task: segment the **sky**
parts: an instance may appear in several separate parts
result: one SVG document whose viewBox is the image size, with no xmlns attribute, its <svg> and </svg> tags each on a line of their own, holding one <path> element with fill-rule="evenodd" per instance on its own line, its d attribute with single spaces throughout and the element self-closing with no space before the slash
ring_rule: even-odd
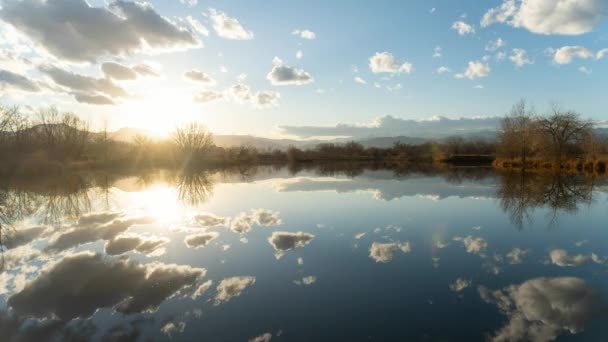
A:
<svg viewBox="0 0 608 342">
<path fill-rule="evenodd" d="M 269 137 L 307 138 L 334 135 L 352 136 L 362 129 L 402 127 L 421 121 L 442 120 L 452 125 L 467 120 L 504 115 L 515 102 L 524 97 L 540 111 L 556 104 L 596 120 L 608 120 L 608 19 L 608 0 L 374 1 L 248 1 L 160 0 L 151 2 L 59 0 L 0 0 L 0 104 L 19 105 L 26 113 L 50 106 L 75 113 L 90 122 L 93 128 L 137 127 L 163 136 L 185 122 L 200 121 L 216 134 L 246 134 Z"/>
</svg>

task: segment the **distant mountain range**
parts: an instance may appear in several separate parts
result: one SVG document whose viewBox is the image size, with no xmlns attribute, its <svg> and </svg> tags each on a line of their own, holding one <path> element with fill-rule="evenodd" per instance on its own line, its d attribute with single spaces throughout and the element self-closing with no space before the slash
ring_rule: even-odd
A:
<svg viewBox="0 0 608 342">
<path fill-rule="evenodd" d="M 444 139 L 436 139 L 402 136 L 387 137 L 349 138 L 341 138 L 326 140 L 318 140 L 275 139 L 245 135 L 214 135 L 213 139 L 217 146 L 222 147 L 248 146 L 263 150 L 270 149 L 275 149 L 284 150 L 291 146 L 299 148 L 311 148 L 322 143 L 334 143 L 338 144 L 353 141 L 360 143 L 366 147 L 386 148 L 391 147 L 396 143 L 409 144 L 417 145 L 436 140 L 440 141 Z M 121 128 L 120 130 L 109 133 L 110 138 L 117 141 L 129 142 L 139 135 L 149 136 L 150 134 L 144 130 L 133 128 Z M 488 130 L 462 135 L 466 139 L 479 139 L 494 140 L 497 136 L 497 132 Z"/>
</svg>

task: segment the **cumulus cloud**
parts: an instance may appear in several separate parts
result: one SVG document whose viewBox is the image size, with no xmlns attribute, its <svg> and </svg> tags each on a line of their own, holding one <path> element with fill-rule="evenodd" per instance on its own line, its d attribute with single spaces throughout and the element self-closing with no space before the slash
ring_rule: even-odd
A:
<svg viewBox="0 0 608 342">
<path fill-rule="evenodd" d="M 527 54 L 526 50 L 517 48 L 513 48 L 511 56 L 510 55 L 509 58 L 516 66 L 521 67 L 525 65 L 526 64 L 533 64 L 533 61 L 527 58 L 526 54 Z"/>
<path fill-rule="evenodd" d="M 600 60 L 608 53 L 608 49 L 603 49 L 595 53 L 583 46 L 564 46 L 556 50 L 548 49 L 554 53 L 553 60 L 558 64 L 569 64 L 575 58 Z"/>
<path fill-rule="evenodd" d="M 409 242 L 401 243 L 383 243 L 373 242 L 370 247 L 369 252 L 369 257 L 377 262 L 383 263 L 387 263 L 393 260 L 394 255 L 397 251 L 401 251 L 404 253 L 410 253 L 411 249 Z"/>
<path fill-rule="evenodd" d="M 164 334 L 171 338 L 176 334 L 181 333 L 185 330 L 186 324 L 187 323 L 179 321 L 181 322 L 168 321 L 161 327 L 160 331 Z"/>
<path fill-rule="evenodd" d="M 147 77 L 148 76 L 153 77 L 157 77 L 159 76 L 159 72 L 153 67 L 144 63 L 140 64 L 138 64 L 132 67 L 133 70 L 141 76 Z"/>
<path fill-rule="evenodd" d="M 482 118 L 469 118 L 451 119 L 443 117 L 435 117 L 425 120 L 412 120 L 399 118 L 390 115 L 380 117 L 368 124 L 355 125 L 355 124 L 340 123 L 333 126 L 279 126 L 279 128 L 284 134 L 296 136 L 303 138 L 318 137 L 332 137 L 339 136 L 356 138 L 399 136 L 405 136 L 425 138 L 439 138 L 454 135 L 460 135 L 488 130 L 496 131 L 499 126 L 500 119 L 496 117 Z"/>
<path fill-rule="evenodd" d="M 295 280 L 294 279 L 294 284 L 298 285 L 302 285 L 307 286 L 311 285 L 315 283 L 317 279 L 316 276 L 306 276 L 301 279 Z"/>
<path fill-rule="evenodd" d="M 5 234 L 2 241 L 3 245 L 6 249 L 10 249 L 25 245 L 40 237 L 49 228 L 42 226 L 37 227 L 33 227 L 22 229 L 17 229 L 10 233 L 12 234 Z"/>
<path fill-rule="evenodd" d="M 592 70 L 584 66 L 582 66 L 578 68 L 579 71 L 586 74 L 591 74 L 592 72 Z"/>
<path fill-rule="evenodd" d="M 113 239 L 122 233 L 126 232 L 131 226 L 139 224 L 148 224 L 153 222 L 153 219 L 146 217 L 135 217 L 131 218 L 119 218 L 101 223 L 96 223 L 79 225 L 59 234 L 53 238 L 45 250 L 51 252 L 56 252 L 65 250 L 83 244 L 93 242 L 100 240 L 104 240 L 108 241 Z M 90 220 L 90 217 L 85 220 Z"/>
<path fill-rule="evenodd" d="M 505 41 L 500 38 L 496 38 L 498 39 L 491 41 L 486 44 L 485 49 L 487 51 L 493 52 L 505 46 L 506 45 Z"/>
<path fill-rule="evenodd" d="M 522 28 L 537 34 L 546 34 L 577 35 L 593 31 L 594 27 L 606 18 L 608 11 L 608 3 L 603 0 L 580 0 L 576 1 L 568 0 L 504 0 L 500 6 L 488 10 L 480 21 L 483 28 L 495 23 L 505 23 L 513 27 Z"/>
<path fill-rule="evenodd" d="M 210 242 L 218 237 L 220 233 L 214 232 L 206 232 L 197 234 L 189 235 L 185 237 L 184 242 L 188 248 L 199 248 L 207 246 Z"/>
<path fill-rule="evenodd" d="M 7 70 L 0 69 L 0 89 L 4 90 L 9 89 L 19 90 L 29 92 L 40 92 L 41 88 L 38 83 L 34 81 L 23 75 Z"/>
<path fill-rule="evenodd" d="M 249 342 L 270 342 L 272 338 L 272 334 L 270 333 L 265 333 L 263 334 L 249 339 Z"/>
<path fill-rule="evenodd" d="M 282 221 L 280 217 L 280 213 L 278 212 L 265 209 L 256 209 L 251 213 L 255 221 L 258 225 L 265 226 L 274 226 L 282 224 Z"/>
<path fill-rule="evenodd" d="M 370 70 L 374 73 L 389 73 L 394 74 L 405 73 L 409 74 L 413 69 L 413 65 L 408 62 L 401 63 L 397 62 L 393 54 L 386 52 L 377 52 L 374 56 L 369 57 L 369 66 Z"/>
<path fill-rule="evenodd" d="M 183 75 L 185 79 L 199 83 L 207 85 L 214 85 L 216 82 L 211 76 L 204 72 L 196 69 L 186 71 Z"/>
<path fill-rule="evenodd" d="M 202 213 L 204 214 L 199 214 L 195 216 L 194 215 L 194 220 L 200 225 L 203 227 L 211 227 L 222 226 L 226 224 L 229 219 L 227 218 L 218 216 L 214 214 L 208 213 Z"/>
<path fill-rule="evenodd" d="M 224 99 L 225 98 L 224 93 L 218 91 L 212 90 L 206 90 L 198 93 L 194 95 L 193 100 L 194 102 L 201 103 L 206 104 L 204 103 L 209 103 Z"/>
<path fill-rule="evenodd" d="M 122 65 L 118 63 L 110 62 L 101 64 L 101 69 L 104 74 L 107 78 L 111 78 L 117 80 L 131 80 L 136 79 L 138 75 L 136 71 L 135 71 L 129 67 Z"/>
<path fill-rule="evenodd" d="M 155 49 L 166 49 L 180 47 L 193 47 L 199 45 L 199 41 L 188 31 L 180 28 L 170 21 L 158 14 L 150 3 L 117 0 L 110 3 L 107 8 L 92 7 L 85 0 L 56 0 L 52 1 L 36 0 L 4 0 L 0 13 L 0 19 L 12 25 L 40 46 L 56 57 L 77 62 L 93 62 L 99 57 L 105 55 L 127 55 L 150 48 Z"/>
<path fill-rule="evenodd" d="M 77 74 L 59 68 L 54 66 L 45 65 L 40 67 L 40 70 L 47 75 L 58 85 L 77 93 L 102 94 L 112 98 L 119 97 L 127 97 L 128 93 L 124 89 L 108 79 L 102 78 L 101 79 Z"/>
<path fill-rule="evenodd" d="M 241 295 L 246 288 L 254 284 L 255 284 L 256 278 L 251 276 L 237 276 L 239 277 L 234 277 L 223 279 L 216 288 L 215 305 L 221 304 Z"/>
<path fill-rule="evenodd" d="M 478 78 L 487 77 L 491 70 L 488 64 L 478 61 L 469 61 L 467 67 L 464 72 L 465 73 L 460 73 L 455 75 L 456 78 L 467 78 L 472 80 Z"/>
<path fill-rule="evenodd" d="M 116 237 L 106 243 L 105 248 L 106 253 L 110 255 L 120 255 L 134 250 L 140 253 L 147 254 L 157 254 L 161 252 L 160 248 L 167 244 L 170 240 L 168 238 L 156 237 L 144 237 L 133 234 L 125 234 Z"/>
<path fill-rule="evenodd" d="M 207 281 L 201 284 L 193 293 L 191 297 L 193 299 L 195 299 L 204 295 L 208 289 L 210 289 L 213 283 L 213 281 L 211 280 L 207 280 Z"/>
<path fill-rule="evenodd" d="M 27 284 L 22 291 L 10 297 L 7 302 L 17 316 L 30 316 L 43 319 L 54 317 L 64 320 L 89 317 L 97 310 L 103 308 L 113 308 L 117 311 L 128 314 L 154 310 L 166 299 L 193 285 L 201 277 L 206 273 L 205 269 L 161 263 L 140 264 L 124 259 L 114 259 L 86 252 L 67 256 L 53 264 L 45 266 L 39 276 Z"/>
<path fill-rule="evenodd" d="M 312 40 L 316 38 L 316 36 L 315 32 L 306 29 L 300 30 L 298 29 L 291 32 L 293 33 L 291 34 L 296 35 L 304 39 Z"/>
<path fill-rule="evenodd" d="M 523 258 L 527 255 L 529 251 L 527 250 L 523 250 L 519 248 L 515 247 L 505 256 L 509 259 L 510 264 L 520 264 L 523 262 Z"/>
<path fill-rule="evenodd" d="M 440 46 L 436 46 L 434 49 L 433 58 L 438 58 L 442 57 L 442 48 Z"/>
<path fill-rule="evenodd" d="M 94 105 L 112 105 L 116 103 L 110 98 L 104 95 L 100 95 L 81 93 L 74 93 L 74 97 L 77 102 L 89 104 Z"/>
<path fill-rule="evenodd" d="M 357 83 L 362 84 L 367 84 L 367 82 L 363 79 L 362 78 L 357 76 L 358 77 L 354 77 L 354 81 Z"/>
<path fill-rule="evenodd" d="M 488 245 L 485 239 L 478 237 L 468 236 L 464 238 L 460 237 L 455 237 L 453 240 L 462 242 L 466 249 L 467 253 L 478 254 L 482 254 L 486 249 Z"/>
<path fill-rule="evenodd" d="M 462 291 L 471 285 L 471 280 L 469 280 L 462 278 L 458 278 L 455 282 L 449 285 L 450 290 L 455 292 L 459 292 Z"/>
<path fill-rule="evenodd" d="M 529 280 L 519 285 L 513 285 L 500 290 L 492 291 L 482 286 L 478 288 L 482 299 L 488 303 L 495 304 L 503 314 L 507 316 L 508 322 L 494 333 L 490 340 L 495 342 L 504 341 L 552 341 L 563 333 L 575 334 L 584 331 L 586 324 L 596 318 L 606 314 L 608 308 L 596 291 L 591 288 L 583 279 L 571 277 L 560 277 L 556 278 L 538 278 Z"/>
<path fill-rule="evenodd" d="M 592 253 L 588 255 L 579 254 L 577 255 L 570 255 L 566 250 L 560 249 L 555 249 L 550 252 L 549 256 L 552 263 L 558 266 L 564 267 L 569 266 L 579 266 L 589 261 L 601 264 L 605 263 L 605 258 L 602 258 Z"/>
<path fill-rule="evenodd" d="M 239 40 L 249 40 L 254 38 L 254 34 L 252 31 L 246 30 L 236 18 L 230 17 L 225 13 L 212 8 L 208 12 L 210 18 L 214 29 L 218 36 L 228 39 Z"/>
<path fill-rule="evenodd" d="M 301 232 L 294 232 L 278 231 L 272 233 L 268 240 L 268 241 L 275 251 L 275 255 L 279 258 L 287 251 L 292 250 L 296 248 L 301 248 L 305 246 L 311 242 L 315 235 L 309 233 Z"/>
<path fill-rule="evenodd" d="M 301 69 L 291 67 L 284 65 L 283 61 L 276 56 L 273 60 L 273 67 L 266 77 L 273 85 L 302 85 L 310 83 L 314 81 L 314 80 L 311 74 Z"/>
<path fill-rule="evenodd" d="M 255 93 L 252 98 L 252 102 L 256 107 L 261 108 L 278 106 L 278 102 L 280 98 L 280 93 L 275 91 L 271 91 L 265 90 L 267 91 L 260 91 Z"/>
<path fill-rule="evenodd" d="M 449 67 L 445 66 L 440 66 L 440 67 L 436 69 L 436 73 L 439 74 L 450 73 L 451 71 L 451 69 Z"/>
<path fill-rule="evenodd" d="M 453 29 L 458 32 L 459 35 L 463 36 L 469 34 L 474 34 L 475 32 L 475 28 L 471 25 L 463 21 L 457 21 L 452 24 L 452 29 Z"/>
</svg>

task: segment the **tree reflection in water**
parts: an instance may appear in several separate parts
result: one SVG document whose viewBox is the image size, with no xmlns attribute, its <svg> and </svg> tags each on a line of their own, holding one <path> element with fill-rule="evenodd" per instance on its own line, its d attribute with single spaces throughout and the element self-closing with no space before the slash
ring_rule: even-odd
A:
<svg viewBox="0 0 608 342">
<path fill-rule="evenodd" d="M 214 184 L 208 172 L 203 171 L 199 172 L 184 171 L 178 175 L 176 186 L 178 193 L 178 197 L 179 201 L 189 206 L 197 206 L 207 201 L 212 194 Z"/>
<path fill-rule="evenodd" d="M 573 214 L 577 212 L 581 205 L 592 204 L 594 187 L 598 184 L 594 177 L 586 177 L 582 175 L 559 173 L 499 172 L 499 181 L 497 192 L 501 209 L 509 214 L 511 222 L 520 229 L 532 221 L 532 214 L 536 209 L 549 208 L 548 219 L 549 226 L 557 226 L 560 213 Z"/>
</svg>

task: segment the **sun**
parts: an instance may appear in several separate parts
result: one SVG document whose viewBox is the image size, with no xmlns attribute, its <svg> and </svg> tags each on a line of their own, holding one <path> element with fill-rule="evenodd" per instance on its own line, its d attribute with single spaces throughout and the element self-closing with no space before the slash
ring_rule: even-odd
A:
<svg viewBox="0 0 608 342">
<path fill-rule="evenodd" d="M 195 121 L 205 123 L 204 109 L 198 104 L 193 103 L 191 93 L 182 89 L 175 89 L 168 87 L 158 87 L 147 90 L 135 98 L 124 102 L 119 110 L 123 118 L 124 126 L 140 128 L 147 131 L 154 136 L 159 137 L 168 137 L 178 127 L 186 122 Z"/>
</svg>

